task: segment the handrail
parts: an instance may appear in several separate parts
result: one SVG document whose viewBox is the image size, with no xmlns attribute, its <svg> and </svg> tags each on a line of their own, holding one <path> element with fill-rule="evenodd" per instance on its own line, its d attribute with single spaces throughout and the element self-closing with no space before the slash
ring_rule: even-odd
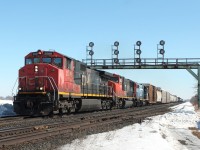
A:
<svg viewBox="0 0 200 150">
<path fill-rule="evenodd" d="M 140 64 L 145 65 L 160 65 L 164 63 L 167 64 L 172 64 L 191 65 L 199 65 L 200 61 L 200 58 L 163 58 L 141 58 L 140 61 L 141 59 L 140 63 L 137 63 L 136 58 L 124 58 L 120 59 L 117 60 L 119 60 L 119 64 L 113 63 L 113 59 L 94 59 L 95 64 L 90 64 L 91 60 L 89 59 L 83 59 L 83 63 L 84 61 L 87 65 L 92 66 L 105 65 L 103 66 L 110 65 L 136 65 Z"/>
<path fill-rule="evenodd" d="M 18 80 L 18 78 L 17 78 L 12 89 L 12 96 L 16 96 L 15 95 L 13 92 L 15 87 Z"/>
<path fill-rule="evenodd" d="M 23 78 L 21 79 L 26 78 L 26 76 L 22 76 L 24 77 L 18 77 L 16 80 L 12 89 L 12 96 L 16 96 L 15 95 L 13 92 L 16 85 L 17 81 L 20 81 L 17 79 Z M 18 88 L 17 90 L 16 88 L 16 94 L 17 92 Z M 19 83 L 18 86 L 19 88 Z"/>
</svg>

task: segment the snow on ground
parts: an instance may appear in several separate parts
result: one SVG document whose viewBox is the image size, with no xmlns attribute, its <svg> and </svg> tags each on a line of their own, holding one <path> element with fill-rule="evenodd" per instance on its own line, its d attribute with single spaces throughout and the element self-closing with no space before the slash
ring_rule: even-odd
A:
<svg viewBox="0 0 200 150">
<path fill-rule="evenodd" d="M 0 117 L 5 116 L 12 116 L 16 115 L 13 111 L 13 101 L 11 100 L 0 100 Z"/>
<path fill-rule="evenodd" d="M 61 147 L 59 150 L 122 150 L 120 149 L 127 150 L 133 150 L 131 149 L 140 150 L 188 150 L 196 150 L 200 149 L 200 140 L 195 136 L 193 136 L 192 132 L 187 127 L 196 127 L 200 126 L 200 112 L 198 113 L 195 112 L 193 106 L 188 102 L 176 106 L 172 107 L 173 111 L 159 116 L 152 117 L 147 119 L 141 124 L 136 124 L 128 126 L 118 130 L 102 133 L 98 134 L 90 135 L 83 139 L 79 139 L 72 141 L 72 143 Z"/>
</svg>

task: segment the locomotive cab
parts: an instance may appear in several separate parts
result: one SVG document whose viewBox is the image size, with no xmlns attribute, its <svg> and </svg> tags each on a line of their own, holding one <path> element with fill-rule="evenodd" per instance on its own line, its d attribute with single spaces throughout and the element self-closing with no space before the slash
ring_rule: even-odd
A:
<svg viewBox="0 0 200 150">
<path fill-rule="evenodd" d="M 73 74 L 73 70 L 72 63 L 73 65 L 73 60 L 67 57 L 56 52 L 50 51 L 44 51 L 38 50 L 37 52 L 33 52 L 28 54 L 25 58 L 25 64 L 19 71 L 18 88 L 18 92 L 13 103 L 14 103 L 14 110 L 17 114 L 26 115 L 36 114 L 39 115 L 47 115 L 53 111 L 58 109 L 59 92 L 67 89 L 73 91 L 72 87 L 77 90 L 79 89 L 75 86 L 72 86 L 73 80 L 71 76 L 68 76 L 68 74 Z M 66 82 L 70 82 L 67 85 Z"/>
</svg>

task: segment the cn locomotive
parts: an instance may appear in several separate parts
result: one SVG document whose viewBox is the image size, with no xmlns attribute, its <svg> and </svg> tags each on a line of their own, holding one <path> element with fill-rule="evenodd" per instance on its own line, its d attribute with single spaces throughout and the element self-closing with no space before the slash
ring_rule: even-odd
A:
<svg viewBox="0 0 200 150">
<path fill-rule="evenodd" d="M 138 84 L 138 83 L 121 76 L 117 74 L 113 74 L 105 71 L 91 69 L 85 64 L 79 61 L 54 51 L 46 51 L 38 50 L 38 51 L 29 53 L 25 58 L 25 65 L 19 70 L 18 85 L 18 91 L 13 101 L 14 111 L 20 115 L 40 115 L 59 114 L 84 111 L 105 110 L 109 110 L 113 108 L 124 108 L 145 105 L 151 103 L 156 103 L 156 87 L 149 84 Z"/>
</svg>

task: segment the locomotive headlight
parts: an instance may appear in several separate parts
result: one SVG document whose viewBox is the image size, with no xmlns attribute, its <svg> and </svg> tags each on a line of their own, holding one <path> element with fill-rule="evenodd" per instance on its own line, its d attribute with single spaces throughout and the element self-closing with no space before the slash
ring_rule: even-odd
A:
<svg viewBox="0 0 200 150">
<path fill-rule="evenodd" d="M 43 89 L 43 87 L 40 87 L 41 92 Z"/>
<path fill-rule="evenodd" d="M 23 88 L 19 87 L 18 90 L 21 91 L 22 89 Z"/>
<path fill-rule="evenodd" d="M 38 66 L 35 66 L 35 72 L 38 72 Z"/>
</svg>

